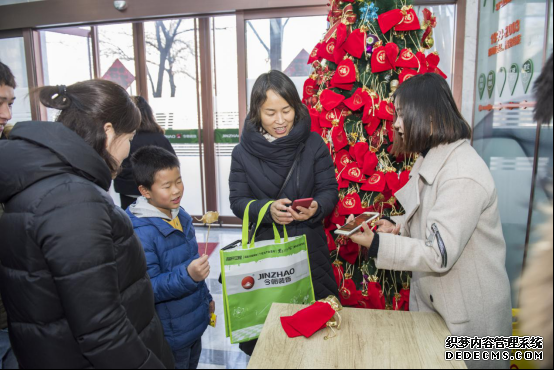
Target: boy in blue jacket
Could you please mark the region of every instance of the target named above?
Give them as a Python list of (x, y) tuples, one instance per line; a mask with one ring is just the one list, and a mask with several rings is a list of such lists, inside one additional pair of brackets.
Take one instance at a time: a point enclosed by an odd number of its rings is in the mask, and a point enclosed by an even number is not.
[(166, 338), (172, 349), (177, 369), (197, 369), (202, 349), (201, 338), (210, 323), (210, 316), (215, 310), (215, 306), (205, 281), (210, 272), (208, 256), (200, 257), (192, 218), (179, 206), (184, 190), (180, 169), (180, 162), (176, 156), (164, 149), (150, 146), (138, 150), (132, 157), (133, 174), (142, 196), (136, 203), (128, 208), (127, 213), (131, 219), (136, 234), (141, 240), (146, 256), (149, 275), (154, 289), (156, 308), (163, 325)]

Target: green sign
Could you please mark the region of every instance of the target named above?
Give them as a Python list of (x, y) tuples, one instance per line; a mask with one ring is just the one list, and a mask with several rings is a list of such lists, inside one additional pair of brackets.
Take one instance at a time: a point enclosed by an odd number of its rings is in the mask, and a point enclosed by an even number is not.
[(491, 99), (493, 94), (496, 82), (496, 74), (495, 72), (491, 70), (488, 75), (487, 80), (487, 87), (489, 95), (489, 99)]
[(534, 72), (534, 64), (532, 59), (529, 59), (523, 64), (521, 73), (522, 81), (525, 93), (527, 94), (531, 83)]
[(168, 140), (173, 144), (199, 144), (198, 130), (166, 130), (165, 135)]
[(502, 84), (499, 95), (500, 95), (501, 98), (507, 81), (507, 71), (505, 67), (501, 67), (498, 74), (499, 76), (503, 76), (502, 81), (503, 81)]
[(487, 78), (485, 74), (481, 74), (478, 81), (478, 85), (480, 96), (480, 100), (482, 100), (484, 92), (485, 92), (487, 82)]
[(238, 129), (216, 129), (215, 132), (215, 143), (218, 144), (238, 144), (240, 141), (240, 134)]
[(514, 63), (510, 66), (510, 70), (508, 74), (508, 80), (511, 93), (512, 97), (514, 95), (517, 84), (519, 77), (520, 72), (518, 64)]

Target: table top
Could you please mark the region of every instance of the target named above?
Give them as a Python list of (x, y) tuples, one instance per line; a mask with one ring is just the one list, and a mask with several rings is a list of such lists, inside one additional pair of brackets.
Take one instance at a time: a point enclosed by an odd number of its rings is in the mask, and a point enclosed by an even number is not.
[(248, 367), (250, 369), (305, 369), (309, 368), (322, 369), (327, 368), (364, 369), (417, 368), (454, 369), (467, 369), (464, 362), (455, 361), (449, 362), (445, 360), (445, 338), (451, 334), (444, 321), (437, 313), (405, 312), (346, 308), (340, 312), (342, 319), (342, 325), (335, 338), (323, 340), (328, 333), (327, 329), (319, 331), (310, 340), (303, 337), (292, 339), (288, 338), (281, 326), (280, 317), (293, 315), (307, 306), (275, 304), (272, 307), (257, 345)]

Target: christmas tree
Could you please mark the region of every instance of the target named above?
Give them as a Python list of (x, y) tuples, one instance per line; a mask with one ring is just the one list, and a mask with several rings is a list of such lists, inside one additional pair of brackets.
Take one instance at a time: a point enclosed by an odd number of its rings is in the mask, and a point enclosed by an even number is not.
[(350, 214), (359, 215), (365, 212), (377, 212), (382, 218), (402, 215), (404, 211), (394, 196), (409, 180), (409, 174), (417, 157), (413, 155), (393, 155), (391, 151), (395, 133), (393, 128), (394, 114), (392, 95), (401, 83), (418, 74), (437, 73), (447, 78), (438, 67), (440, 60), (438, 54), (429, 52), (434, 43), (432, 33), (437, 20), (429, 10), (424, 9), (424, 20), (418, 18), (411, 1), (393, 0), (380, 0), (376, 2), (365, 0), (331, 0), (328, 19), (330, 26), (324, 37), (311, 53), (309, 62), (314, 68), (314, 72), (306, 82), (304, 88), (304, 103), (308, 106), (312, 120), (312, 131), (319, 133), (327, 144), (336, 168), (336, 176), (339, 186), (340, 201), (334, 212), (325, 222), (325, 227), (341, 300), (344, 306), (377, 309), (409, 310), (409, 272), (377, 271), (374, 260), (366, 258), (361, 247), (343, 238), (335, 238), (336, 224), (343, 225)]

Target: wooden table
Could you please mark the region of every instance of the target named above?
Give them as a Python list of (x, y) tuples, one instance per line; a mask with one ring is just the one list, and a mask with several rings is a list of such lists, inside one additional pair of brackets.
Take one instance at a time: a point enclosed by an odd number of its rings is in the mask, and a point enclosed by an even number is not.
[(305, 369), (309, 368), (322, 369), (330, 368), (361, 369), (419, 368), (454, 369), (467, 369), (464, 362), (445, 362), (445, 340), (450, 333), (444, 321), (439, 315), (432, 313), (398, 312), (346, 308), (340, 312), (342, 319), (342, 327), (335, 338), (324, 340), (328, 330), (322, 330), (309, 339), (301, 338), (289, 339), (282, 328), (279, 317), (293, 315), (306, 306), (273, 304), (254, 353), (249, 364), (248, 369)]

